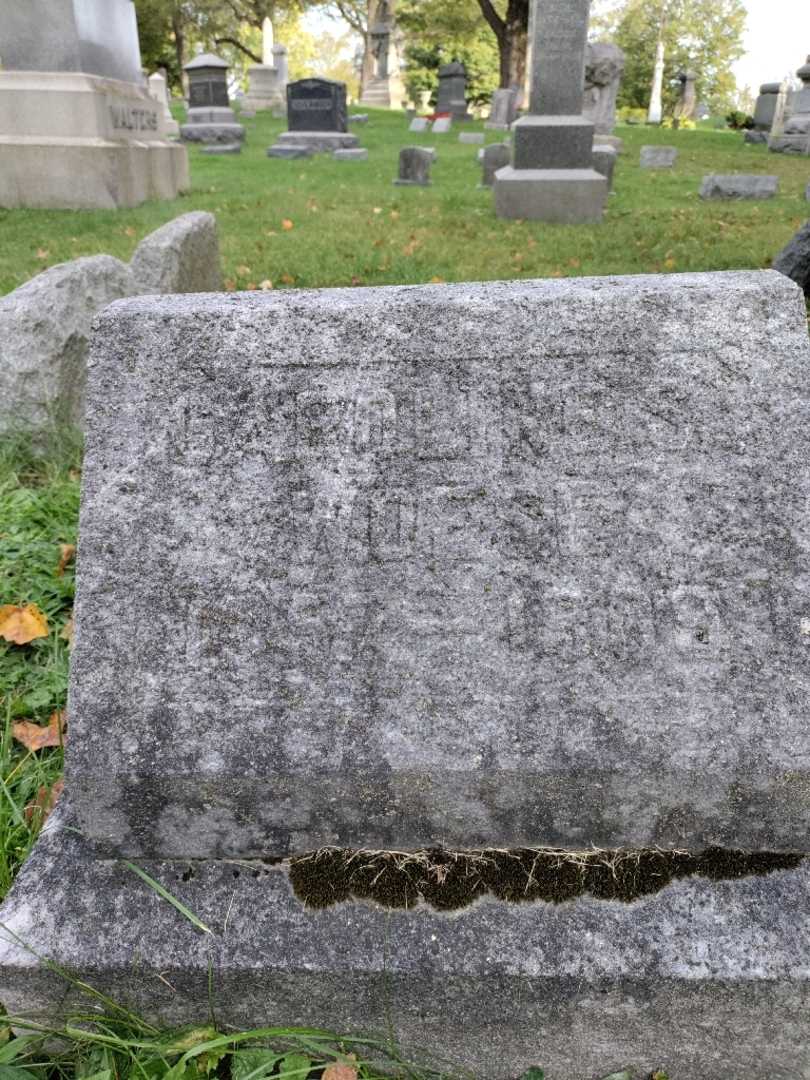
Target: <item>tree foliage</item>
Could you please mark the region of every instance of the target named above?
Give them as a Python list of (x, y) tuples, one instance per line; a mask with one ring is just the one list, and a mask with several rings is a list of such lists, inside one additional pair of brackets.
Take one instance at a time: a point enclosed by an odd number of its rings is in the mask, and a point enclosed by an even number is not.
[(467, 98), (473, 103), (487, 101), (499, 82), (499, 57), (497, 41), (482, 16), (478, 0), (410, 0), (400, 0), (397, 9), (397, 19), (406, 36), (406, 50), (407, 70), (405, 74), (406, 87), (412, 100), (418, 100), (421, 93), (428, 91), (436, 93), (439, 67), (454, 60), (461, 60), (465, 65), (468, 77)]
[(592, 22), (592, 35), (613, 41), (625, 50), (626, 65), (618, 102), (621, 107), (646, 108), (649, 102), (657, 40), (663, 23), (665, 48), (664, 111), (671, 113), (678, 96), (677, 73), (688, 68), (695, 72), (698, 99), (708, 102), (713, 111), (724, 112), (735, 102), (736, 82), (732, 69), (733, 62), (742, 55), (746, 13), (742, 0), (624, 0), (618, 6)]

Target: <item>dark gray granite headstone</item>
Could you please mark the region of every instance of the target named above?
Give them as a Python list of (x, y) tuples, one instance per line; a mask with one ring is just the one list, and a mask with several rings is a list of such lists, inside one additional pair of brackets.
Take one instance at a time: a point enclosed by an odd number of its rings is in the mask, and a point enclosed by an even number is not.
[(491, 187), (494, 182), (495, 173), (500, 169), (508, 165), (511, 160), (511, 146), (507, 143), (494, 143), (485, 147), (481, 156), (482, 170), (481, 187)]
[(429, 186), (431, 182), (430, 176), (431, 166), (434, 158), (428, 149), (417, 147), (405, 147), (400, 150), (398, 178), (393, 182), (400, 186)]
[(3, 0), (0, 4), (0, 70), (19, 71), (81, 72), (138, 84), (143, 82), (134, 0)]
[(752, 272), (311, 292), (134, 299), (116, 303), (100, 318), (90, 372), (67, 789), (85, 835), (102, 853), (189, 856), (279, 855), (328, 845), (394, 848), (552, 845), (801, 848), (810, 828), (810, 667), (810, 532), (807, 528), (809, 350), (801, 291), (778, 273)]
[(762, 84), (755, 104), (754, 121), (754, 129), (761, 132), (770, 132), (774, 119), (777, 103), (781, 88), (781, 82)]
[(288, 128), (290, 132), (347, 132), (348, 126), (346, 95), (346, 84), (332, 80), (319, 78), (307, 78), (287, 85), (287, 102)]
[(441, 67), (438, 73), (439, 84), (438, 88), (436, 112), (440, 114), (445, 113), (450, 114), (454, 119), (465, 120), (470, 118), (467, 109), (466, 90), (467, 76), (466, 69), (463, 63), (456, 61)]

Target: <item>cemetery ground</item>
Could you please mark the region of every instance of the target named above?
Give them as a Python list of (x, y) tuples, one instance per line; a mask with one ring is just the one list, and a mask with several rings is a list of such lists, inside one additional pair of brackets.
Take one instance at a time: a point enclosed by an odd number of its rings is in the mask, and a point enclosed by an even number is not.
[[(617, 128), (625, 143), (604, 225), (571, 227), (495, 220), (491, 191), (478, 188), (477, 146), (458, 143), (458, 130), (481, 130), (480, 125), (458, 126), (447, 136), (411, 135), (401, 114), (370, 111), (370, 124), (354, 128), (369, 151), (368, 162), (337, 162), (325, 157), (294, 161), (267, 160), (265, 151), (285, 125), (264, 115), (245, 121), (249, 136), (241, 157), (206, 157), (191, 147), (192, 192), (184, 198), (117, 212), (0, 211), (0, 294), (13, 290), (42, 269), (83, 255), (107, 253), (127, 260), (143, 236), (184, 211), (200, 208), (217, 214), (227, 288), (289, 288), (763, 268), (809, 216), (803, 193), (810, 175), (806, 159), (769, 154), (762, 146), (744, 146), (740, 133), (706, 129), (674, 132), (639, 126)], [(70, 639), (81, 456), (79, 442), (68, 433), (56, 433), (34, 445), (26, 434), (0, 440), (0, 630), (11, 625), (16, 641), (0, 641), (0, 900), (5, 895), (59, 792)], [(271, 1076), (349, 1080), (378, 1077), (377, 1068), (363, 1064), (364, 1049), (344, 1042), (330, 1074), (330, 1043), (316, 1034), (274, 1033), (285, 1053), (239, 1049), (243, 1044), (206, 1026), (177, 1040), (102, 1001), (106, 1019), (84, 1035), (77, 1029), (62, 1050), (43, 1050), (40, 1038), (14, 1040), (0, 1018), (0, 1080), (20, 1080), (59, 1075), (106, 1080), (129, 1078), (183, 1080), (213, 1074), (234, 1080), (258, 1080)], [(779, 197), (762, 202), (702, 203), (697, 194), (702, 176), (711, 173), (768, 173), (780, 176)], [(404, 189), (393, 185), (399, 149), (406, 144), (437, 147), (432, 187)], [(679, 159), (673, 170), (643, 172), (638, 165), (640, 147), (651, 143), (678, 147)], [(438, 1075), (394, 1063), (390, 1074), (415, 1078)], [(486, 132), (487, 142), (499, 142), (501, 133)]]
[[(709, 130), (672, 131), (639, 125), (616, 128), (625, 143), (603, 225), (556, 226), (533, 222), (502, 222), (494, 217), (492, 191), (479, 188), (478, 146), (458, 143), (460, 130), (483, 130), (482, 124), (455, 126), (449, 135), (410, 134), (403, 114), (371, 110), (369, 124), (351, 126), (369, 152), (368, 162), (339, 162), (325, 156), (293, 161), (268, 159), (264, 152), (286, 125), (264, 113), (244, 121), (248, 137), (241, 156), (206, 157), (197, 147), (190, 147), (192, 192), (179, 200), (149, 203), (132, 210), (81, 212), (16, 210), (0, 212), (0, 294), (11, 291), (45, 268), (80, 256), (107, 253), (128, 261), (141, 238), (175, 216), (193, 209), (214, 212), (219, 223), (224, 273), (228, 288), (299, 288), (503, 279), (716, 270), (765, 267), (808, 216), (804, 193), (810, 175), (806, 159), (770, 154), (765, 147), (744, 145), (741, 132)], [(706, 173), (772, 173), (780, 177), (780, 194), (772, 200), (736, 203), (700, 201), (697, 192)], [(436, 146), (438, 157), (429, 188), (394, 187), (399, 149), (407, 145)], [(673, 170), (640, 170), (638, 162), (642, 144), (674, 145), (680, 153)], [(487, 142), (501, 141), (501, 132), (486, 131)]]

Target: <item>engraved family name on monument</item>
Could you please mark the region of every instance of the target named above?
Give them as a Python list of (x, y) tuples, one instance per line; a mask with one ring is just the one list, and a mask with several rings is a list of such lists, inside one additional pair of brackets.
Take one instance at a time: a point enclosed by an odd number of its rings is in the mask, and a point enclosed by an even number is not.
[(755, 273), (316, 292), (275, 298), (187, 297), (123, 301), (101, 319), (88, 408), (93, 432), (85, 473), (69, 783), (84, 833), (106, 851), (134, 855), (276, 855), (333, 845), (384, 848), (556, 845), (733, 845), (791, 850), (810, 823), (801, 777), (810, 769), (804, 582), (810, 570), (806, 529), (806, 350), (799, 291), (779, 274)]
[(302, 131), (347, 132), (346, 85), (332, 80), (311, 78), (290, 83), (287, 88), (288, 114), (288, 127), (290, 132)]

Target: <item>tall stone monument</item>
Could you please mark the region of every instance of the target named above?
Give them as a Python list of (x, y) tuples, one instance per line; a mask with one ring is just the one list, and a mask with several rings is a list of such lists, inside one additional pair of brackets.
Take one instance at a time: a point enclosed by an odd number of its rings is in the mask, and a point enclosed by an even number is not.
[[(514, 1080), (539, 1062), (554, 1080), (583, 1080), (631, 1061), (639, 1078), (665, 1066), (677, 1080), (805, 1077), (809, 1073), (810, 691), (809, 344), (802, 292), (786, 276), (762, 272), (123, 299), (100, 316), (90, 366), (65, 797), (0, 913), (0, 997), (12, 1015), (56, 1018), (82, 1004), (81, 981), (172, 1028), (204, 1022), (212, 1006), (222, 1030), (301, 1025), (384, 1038), (408, 1056), (438, 1055), (442, 1074)], [(191, 910), (211, 933), (202, 932), (124, 864), (131, 861)]]
[(674, 110), (674, 122), (676, 127), (685, 121), (692, 121), (697, 105), (696, 82), (697, 74), (690, 69), (679, 71), (677, 79), (680, 85), (679, 95)]
[(597, 222), (601, 220), (608, 191), (608, 181), (592, 167), (594, 123), (583, 116), (583, 80), (590, 0), (533, 0), (531, 21), (532, 59), (529, 111), (513, 125), (514, 150), (512, 164), (497, 172), (494, 187), (495, 207), (498, 217), (572, 223)]
[(466, 96), (467, 73), (464, 64), (458, 61), (454, 61), (439, 68), (438, 76), (438, 87), (436, 112), (440, 114), (449, 114), (453, 120), (466, 121), (471, 119), (471, 115), (468, 111)]
[(585, 88), (582, 112), (586, 119), (594, 123), (595, 141), (599, 143), (610, 143), (614, 141), (613, 132), (616, 122), (616, 102), (625, 65), (625, 54), (619, 46), (611, 43), (599, 42), (588, 44), (586, 48), (585, 67)]
[(144, 85), (133, 0), (27, 0), (0, 4), (0, 206), (77, 209), (130, 207), (149, 199), (175, 197), (189, 185), (187, 151), (168, 140), (164, 108), (155, 102)]
[(176, 137), (180, 132), (179, 124), (174, 118), (170, 110), (168, 86), (165, 75), (160, 72), (156, 72), (148, 77), (148, 86), (150, 95), (162, 108), (167, 136)]
[(365, 80), (360, 101), (362, 105), (393, 109), (402, 109), (407, 95), (402, 77), (403, 55), (403, 39), (396, 22), (394, 0), (379, 0), (373, 11), (373, 20), (369, 28), (369, 36), (372, 66), (369, 78)]
[(773, 135), (769, 142), (769, 147), (772, 151), (791, 154), (810, 155), (810, 55), (807, 61), (796, 73), (802, 84), (801, 89), (794, 94), (791, 103), (789, 117), (785, 119), (781, 135)]
[(275, 42), (272, 22), (266, 17), (263, 26), (263, 61), (261, 65), (253, 65), (248, 69), (249, 87), (244, 103), (246, 108), (256, 111), (270, 111), (277, 116), (283, 116), (286, 103), (286, 88), (288, 80), (288, 60), (286, 47)]

